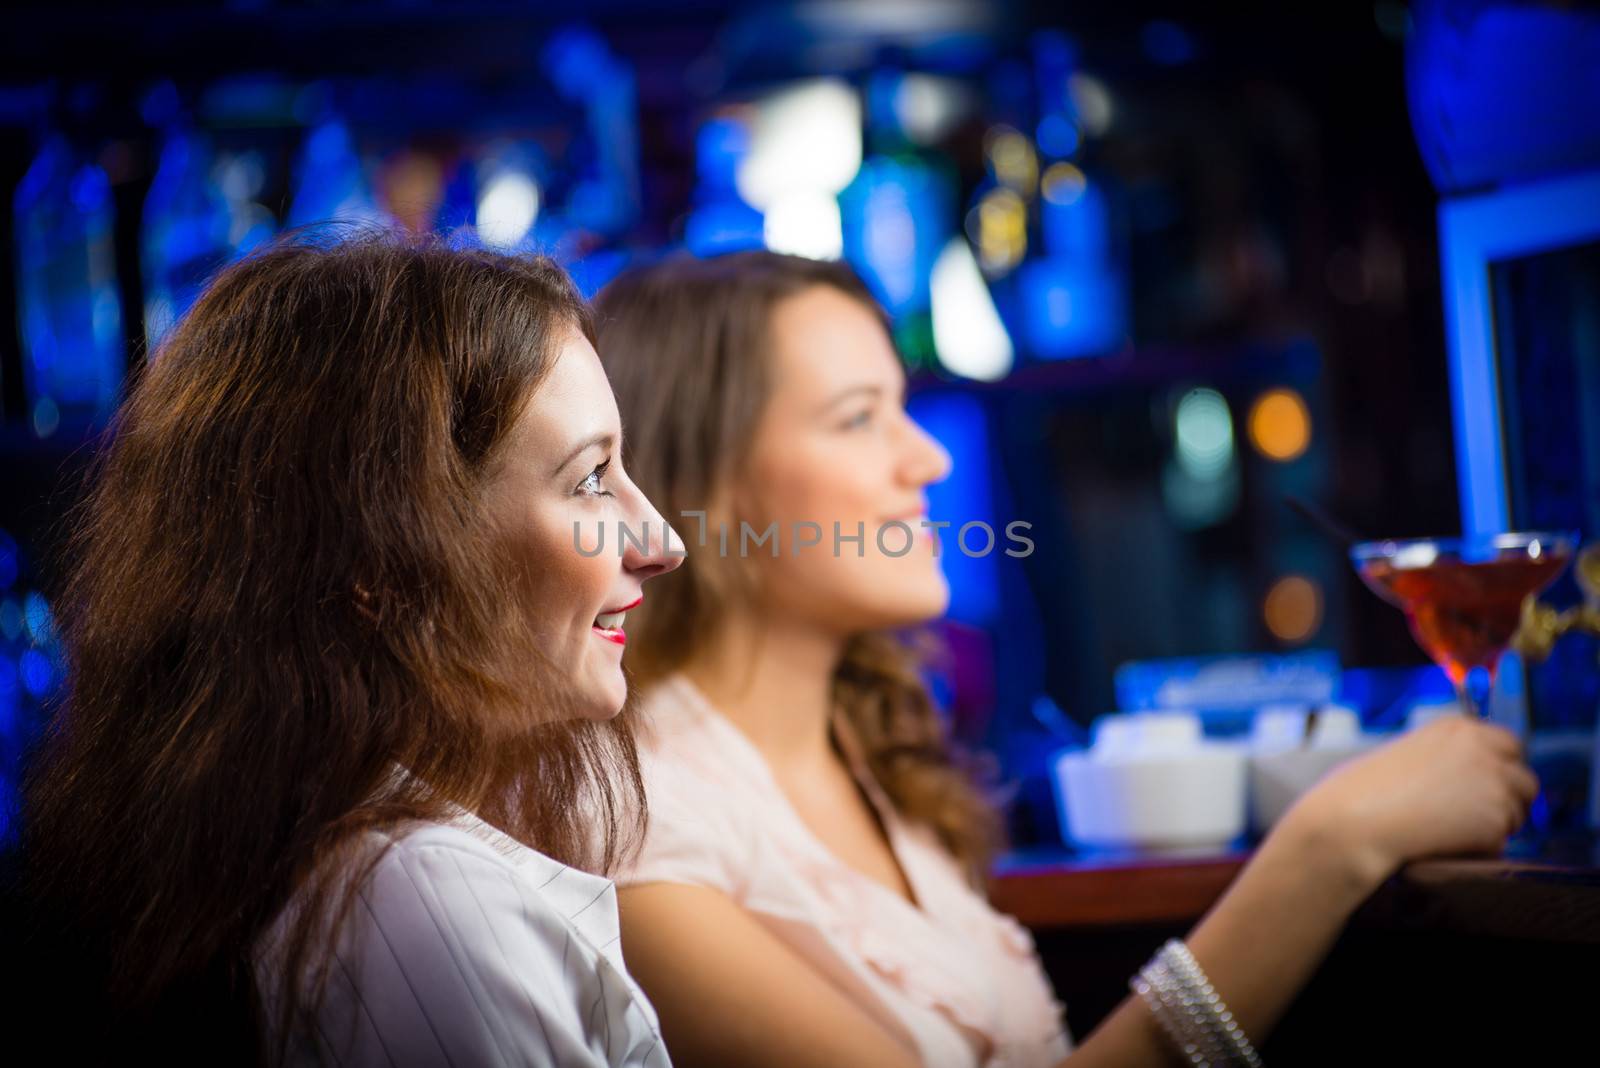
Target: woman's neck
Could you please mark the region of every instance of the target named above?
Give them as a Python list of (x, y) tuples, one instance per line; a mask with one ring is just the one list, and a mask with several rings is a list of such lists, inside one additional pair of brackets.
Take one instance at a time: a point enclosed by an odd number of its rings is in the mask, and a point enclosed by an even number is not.
[(832, 677), (844, 649), (843, 636), (805, 623), (768, 619), (758, 624), (752, 619), (729, 619), (707, 653), (684, 670), (687, 676), (757, 747), (777, 771), (794, 770), (830, 758), (829, 724), (832, 705)]

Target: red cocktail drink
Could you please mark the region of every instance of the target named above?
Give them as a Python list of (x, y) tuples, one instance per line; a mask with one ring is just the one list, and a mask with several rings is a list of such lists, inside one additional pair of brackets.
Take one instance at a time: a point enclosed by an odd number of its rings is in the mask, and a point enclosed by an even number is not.
[(1477, 540), (1431, 539), (1367, 543), (1352, 550), (1353, 559), (1365, 584), (1404, 611), (1416, 641), (1446, 672), (1459, 692), (1465, 711), (1483, 713), (1498, 661), (1518, 628), (1522, 602), (1552, 582), (1571, 560), (1576, 539), (1565, 535), (1535, 534), (1506, 534)]

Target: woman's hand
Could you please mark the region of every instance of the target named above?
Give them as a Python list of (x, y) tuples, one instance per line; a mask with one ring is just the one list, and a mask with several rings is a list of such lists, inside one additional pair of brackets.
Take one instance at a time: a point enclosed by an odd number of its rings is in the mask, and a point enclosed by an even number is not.
[(1457, 715), (1434, 721), (1336, 769), (1289, 810), (1279, 831), (1291, 834), (1306, 834), (1321, 847), (1343, 851), (1358, 876), (1374, 888), (1405, 862), (1431, 856), (1497, 853), (1525, 819), (1538, 790), (1538, 780), (1523, 761), (1521, 745), (1511, 732), (1501, 727)]
[[(1515, 737), (1503, 728), (1455, 716), (1433, 722), (1333, 771), (1284, 816), (1225, 894), (1189, 936), (1188, 946), (1246, 1034), (1259, 1045), (1327, 954), (1351, 913), (1402, 863), (1428, 856), (1498, 852), (1525, 817), (1538, 788)], [(1079, 1048), (1069, 1062), (1075, 1066), (1181, 1063), (1148, 1010), (1137, 997), (1126, 1000)]]

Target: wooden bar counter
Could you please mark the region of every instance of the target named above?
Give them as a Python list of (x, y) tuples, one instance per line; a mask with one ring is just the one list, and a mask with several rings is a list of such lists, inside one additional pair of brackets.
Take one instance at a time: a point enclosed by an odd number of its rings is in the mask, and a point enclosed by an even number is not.
[[(1600, 1017), (1600, 843), (1588, 835), (1554, 840), (1505, 858), (1419, 861), (1399, 871), (1359, 909), (1318, 974), (1262, 1048), (1269, 1065), (1600, 1064), (1600, 1037), (1592, 1023)], [(1077, 856), (1061, 850), (1008, 854), (996, 868), (990, 887), (993, 903), (1031, 928), (1075, 1036), (1083, 1036), (1127, 994), (1127, 981), (1167, 937), (1182, 936), (1222, 894), (1250, 856), (1242, 852), (1180, 858)]]

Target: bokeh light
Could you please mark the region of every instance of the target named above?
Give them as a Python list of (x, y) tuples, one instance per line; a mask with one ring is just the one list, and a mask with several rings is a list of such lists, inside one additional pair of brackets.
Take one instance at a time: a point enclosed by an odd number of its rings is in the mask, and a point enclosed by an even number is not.
[(818, 191), (795, 191), (769, 205), (763, 223), (763, 239), (768, 250), (816, 259), (838, 259), (844, 252), (841, 215), (836, 198), (829, 193)]
[(1008, 273), (1021, 262), (1027, 251), (1027, 207), (1021, 196), (1011, 188), (993, 188), (983, 196), (968, 223), (978, 248), (979, 260), (984, 270), (992, 275)]
[(25, 598), (23, 606), (23, 621), (29, 636), (35, 643), (46, 644), (54, 639), (54, 628), (52, 614), (48, 603), (42, 595), (36, 592), (29, 592)]
[(479, 236), (485, 244), (501, 248), (513, 248), (519, 245), (528, 234), (538, 216), (540, 205), (540, 190), (532, 176), (518, 169), (506, 169), (496, 174), (486, 182), (477, 204), (476, 223)]
[(991, 131), (986, 141), (987, 154), (996, 177), (1003, 185), (1026, 195), (1031, 195), (1038, 177), (1038, 161), (1032, 144), (1027, 137), (1011, 127), (1001, 126)]
[(1292, 461), (1304, 454), (1310, 444), (1312, 430), (1310, 414), (1306, 403), (1299, 393), (1289, 387), (1265, 391), (1253, 404), (1247, 420), (1247, 430), (1250, 442), (1258, 452), (1269, 459), (1280, 462)]
[(39, 398), (33, 405), (32, 424), (36, 436), (41, 439), (46, 439), (52, 436), (60, 426), (60, 410), (54, 400), (47, 396)]
[(774, 94), (760, 103), (752, 127), (748, 153), (739, 163), (736, 179), (739, 195), (749, 204), (764, 211), (797, 193), (837, 195), (854, 179), (862, 163), (862, 109), (858, 93), (848, 85), (835, 79), (818, 79)]
[(1263, 602), (1263, 618), (1268, 629), (1278, 640), (1290, 644), (1302, 643), (1315, 635), (1321, 625), (1323, 613), (1323, 597), (1321, 587), (1313, 580), (1303, 575), (1293, 574), (1278, 579), (1270, 588)]
[(981, 272), (965, 239), (957, 236), (950, 241), (934, 265), (931, 282), (933, 331), (936, 350), (941, 363), (956, 374), (979, 380), (993, 380), (1003, 377), (1011, 368), (1014, 358), (1014, 348), (996, 309)]
[(40, 697), (48, 692), (54, 679), (54, 668), (49, 658), (38, 649), (29, 649), (22, 653), (19, 663), (20, 673), (23, 684), (29, 693), (35, 697)]
[(1198, 479), (1211, 479), (1221, 476), (1229, 467), (1234, 456), (1233, 426), (1227, 402), (1220, 393), (1208, 388), (1196, 388), (1185, 394), (1178, 405), (1175, 417), (1176, 452), (1179, 462), (1190, 475)]
[(1050, 203), (1060, 205), (1069, 205), (1080, 199), (1087, 189), (1087, 176), (1080, 168), (1070, 163), (1058, 162), (1047, 168), (1041, 180), (1041, 195)]
[(1115, 105), (1110, 91), (1103, 81), (1093, 75), (1079, 71), (1070, 75), (1068, 85), (1069, 95), (1086, 132), (1092, 136), (1103, 136), (1110, 128), (1115, 116)]

